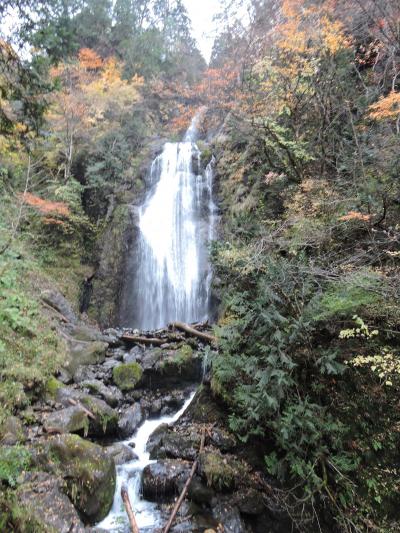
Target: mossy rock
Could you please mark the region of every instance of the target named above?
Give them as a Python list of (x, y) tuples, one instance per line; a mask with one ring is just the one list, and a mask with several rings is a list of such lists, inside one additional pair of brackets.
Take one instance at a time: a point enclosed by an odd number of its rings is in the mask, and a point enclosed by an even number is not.
[(160, 366), (162, 369), (167, 370), (172, 367), (177, 372), (181, 373), (183, 369), (191, 365), (194, 355), (193, 349), (190, 345), (186, 344), (181, 346), (178, 350), (161, 361)]
[(65, 434), (54, 437), (41, 444), (37, 445), (35, 461), (38, 466), (45, 470), (60, 476), (65, 480), (67, 493), (85, 523), (94, 524), (102, 520), (109, 512), (112, 506), (116, 482), (116, 475), (114, 462), (102, 447), (86, 440), (76, 435), (69, 435)]
[(216, 452), (205, 452), (201, 454), (200, 461), (202, 474), (205, 478), (208, 486), (209, 486), (220, 492), (231, 492), (235, 489), (246, 474), (245, 469), (240, 462), (229, 456), (224, 456)]
[(62, 383), (53, 376), (51, 377), (50, 377), (46, 383), (45, 388), (45, 393), (51, 398), (55, 398), (58, 390), (64, 386)]
[(98, 341), (92, 342), (75, 341), (70, 343), (70, 354), (64, 366), (65, 370), (73, 377), (80, 366), (100, 364), (104, 362), (106, 357), (106, 352), (108, 348), (108, 344), (103, 342)]
[(125, 392), (133, 390), (141, 379), (143, 372), (141, 367), (138, 363), (134, 362), (119, 365), (113, 369), (113, 380), (115, 384), (121, 391)]

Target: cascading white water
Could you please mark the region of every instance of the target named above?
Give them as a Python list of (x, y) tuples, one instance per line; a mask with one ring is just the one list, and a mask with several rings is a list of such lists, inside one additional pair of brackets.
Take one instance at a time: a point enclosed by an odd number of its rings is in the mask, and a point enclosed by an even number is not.
[[(208, 259), (208, 243), (212, 240), (216, 209), (212, 197), (212, 163), (201, 174), (198, 170), (200, 166), (200, 152), (195, 142), (197, 117), (195, 117), (182, 143), (166, 143), (162, 154), (155, 159), (151, 167), (150, 178), (151, 190), (139, 212), (139, 240), (131, 265), (134, 275), (130, 277), (130, 286), (125, 287), (121, 319), (124, 325), (147, 330), (156, 329), (176, 320), (191, 322), (207, 319), (210, 304), (211, 269)], [(169, 424), (178, 420), (194, 397), (194, 392), (181, 409), (173, 416), (146, 421), (126, 444), (134, 444), (138, 459), (117, 468), (117, 483), (113, 506), (108, 516), (96, 527), (96, 531), (125, 533), (130, 530), (120, 493), (123, 484), (127, 485), (131, 503), (134, 509), (140, 531), (149, 533), (161, 525), (161, 516), (156, 504), (141, 499), (141, 477), (144, 468), (151, 463), (146, 448), (149, 437), (161, 424)]]
[(197, 173), (200, 166), (200, 152), (195, 142), (197, 118), (196, 116), (182, 143), (165, 143), (162, 154), (155, 159), (152, 165), (150, 175), (151, 190), (139, 213), (139, 233), (132, 287), (126, 287), (122, 313), (123, 325), (147, 330), (156, 329), (176, 320), (184, 321), (188, 323), (206, 319), (209, 311), (211, 273), (208, 258), (208, 243), (212, 237), (214, 214), (215, 209), (212, 198), (212, 169), (210, 164), (203, 174)]
[(152, 433), (162, 424), (171, 424), (179, 419), (190, 404), (193, 398), (195, 393), (192, 393), (183, 406), (174, 416), (166, 416), (156, 419), (148, 420), (143, 423), (133, 437), (125, 441), (124, 444), (128, 445), (134, 444), (134, 450), (138, 457), (138, 459), (117, 467), (117, 478), (116, 489), (112, 508), (108, 516), (96, 527), (96, 531), (102, 532), (127, 533), (130, 531), (128, 520), (121, 496), (121, 488), (124, 483), (127, 487), (131, 504), (135, 511), (135, 515), (140, 532), (147, 533), (154, 532), (154, 529), (162, 525), (161, 516), (156, 504), (141, 499), (141, 476), (144, 468), (149, 464), (156, 461), (150, 461), (150, 455), (146, 449), (148, 440)]

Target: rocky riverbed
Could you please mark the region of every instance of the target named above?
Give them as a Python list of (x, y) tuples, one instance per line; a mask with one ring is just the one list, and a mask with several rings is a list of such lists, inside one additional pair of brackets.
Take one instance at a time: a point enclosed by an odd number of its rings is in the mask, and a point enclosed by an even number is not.
[[(101, 531), (95, 527), (109, 512), (113, 502), (116, 479), (116, 466), (136, 459), (135, 450), (124, 443), (146, 419), (177, 413), (193, 390), (198, 391), (184, 415), (174, 425), (161, 425), (149, 439), (147, 447), (151, 459), (157, 460), (144, 468), (142, 479), (143, 498), (156, 504), (166, 522), (172, 506), (187, 480), (193, 461), (198, 457), (199, 463), (186, 500), (179, 512), (173, 531), (178, 532), (222, 531), (236, 533), (246, 532), (287, 531), (287, 518), (268, 496), (268, 482), (264, 477), (257, 453), (243, 455), (241, 443), (226, 428), (226, 411), (212, 399), (204, 358), (214, 351), (203, 341), (178, 330), (165, 329), (154, 332), (144, 332), (110, 329), (103, 332), (81, 321), (59, 293), (49, 292), (43, 295), (48, 305), (60, 315), (59, 331), (69, 345), (69, 355), (58, 375), (49, 381), (43, 395), (32, 402), (32, 406), (18, 416), (9, 418), (2, 430), (2, 450), (24, 450), (29, 458), (26, 470), (18, 480), (16, 494), (19, 507), (26, 510), (37, 524), (42, 524), (42, 530), (66, 533), (86, 531)], [(199, 455), (201, 436), (205, 433), (205, 447)], [(205, 330), (207, 326), (197, 325), (199, 329)]]

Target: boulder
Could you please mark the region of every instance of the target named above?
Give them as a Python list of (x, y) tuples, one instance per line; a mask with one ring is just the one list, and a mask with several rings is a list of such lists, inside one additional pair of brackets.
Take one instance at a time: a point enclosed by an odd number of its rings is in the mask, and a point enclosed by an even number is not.
[(157, 502), (166, 502), (171, 501), (179, 494), (181, 489), (189, 476), (191, 467), (191, 463), (186, 461), (172, 460), (166, 460), (153, 463), (145, 467), (142, 480), (143, 488), (143, 495), (146, 500)]
[(139, 403), (135, 403), (134, 405), (127, 408), (123, 413), (118, 422), (118, 431), (122, 438), (127, 438), (132, 436), (142, 421), (143, 419), (143, 415), (142, 410)]
[(232, 507), (229, 503), (221, 502), (219, 499), (214, 507), (213, 505), (213, 514), (216, 520), (223, 525), (225, 533), (246, 533), (247, 530), (238, 510), (236, 507)]
[(47, 531), (51, 528), (58, 533), (85, 533), (84, 526), (76, 510), (65, 492), (66, 488), (65, 482), (60, 477), (43, 472), (29, 473), (25, 478), (24, 482), (19, 488), (16, 494), (16, 499), (24, 514), (29, 515), (29, 521), (33, 526), (35, 531)]
[(55, 290), (44, 290), (41, 294), (41, 299), (48, 305), (60, 313), (70, 322), (74, 324), (78, 321), (76, 314), (67, 300), (62, 294)]
[(137, 363), (128, 363), (126, 364), (121, 364), (113, 368), (113, 380), (115, 384), (121, 391), (125, 392), (133, 390), (136, 386), (140, 380), (143, 372), (141, 366)]
[(20, 419), (14, 416), (9, 416), (2, 425), (0, 429), (0, 443), (3, 445), (14, 445), (20, 443), (25, 442), (26, 438), (26, 431)]
[(199, 458), (200, 472), (207, 485), (213, 488), (218, 492), (233, 492), (238, 485), (245, 483), (248, 478), (248, 465), (240, 461), (233, 456), (223, 455), (215, 451), (205, 451), (201, 453)]
[[(66, 408), (46, 415), (45, 426), (47, 430), (52, 427), (62, 433), (68, 433), (68, 432), (100, 437), (107, 435), (115, 435), (118, 425), (118, 416), (116, 411), (110, 407), (107, 403), (100, 399), (72, 388), (62, 387), (57, 390), (56, 397), (56, 401)], [(94, 419), (88, 415), (87, 410), (94, 415)]]
[(121, 465), (138, 459), (137, 454), (130, 447), (125, 444), (121, 443), (116, 443), (116, 444), (109, 446), (105, 448), (106, 453), (113, 459), (116, 465)]
[(266, 507), (263, 496), (261, 492), (253, 488), (246, 488), (241, 490), (234, 494), (232, 501), (239, 510), (243, 514), (255, 516), (265, 513)]
[(46, 416), (43, 424), (44, 428), (47, 433), (80, 433), (86, 435), (89, 433), (89, 420), (86, 411), (80, 406), (71, 406), (51, 413)]
[(209, 506), (215, 494), (214, 490), (210, 487), (203, 483), (198, 476), (194, 476), (190, 484), (188, 494), (189, 499), (199, 505), (205, 505)]
[(175, 350), (162, 350), (159, 348), (148, 350), (144, 353), (142, 360), (143, 373), (142, 384), (149, 388), (170, 388), (175, 386), (179, 386), (183, 383), (192, 383), (200, 380), (202, 375), (202, 356), (199, 352), (194, 352), (190, 345), (186, 344)]
[(180, 458), (188, 460), (194, 460), (197, 456), (201, 439), (200, 432), (197, 427), (192, 427), (175, 430), (167, 426), (162, 433), (158, 432), (150, 438), (147, 448), (152, 459), (171, 458)]
[(121, 391), (116, 387), (107, 387), (101, 380), (92, 379), (81, 383), (81, 386), (86, 388), (92, 393), (100, 396), (106, 403), (112, 407), (116, 407), (123, 398)]
[(74, 324), (68, 327), (68, 334), (72, 337), (78, 341), (91, 342), (97, 341), (104, 342), (110, 344), (114, 342), (114, 338), (104, 334), (98, 329), (94, 327), (87, 325), (83, 323), (77, 323), (79, 324)]
[(143, 358), (144, 350), (139, 346), (134, 346), (129, 352), (125, 352), (124, 356), (123, 354), (123, 359), (124, 363), (129, 363), (136, 362), (141, 363)]
[(99, 522), (108, 514), (112, 505), (116, 482), (116, 477), (114, 461), (101, 446), (87, 441), (76, 435), (65, 434), (56, 436), (36, 444), (34, 460), (37, 466), (48, 472), (62, 477), (66, 483), (66, 492), (80, 514), (85, 523), (92, 524)]
[(80, 366), (101, 364), (105, 361), (108, 344), (103, 342), (98, 341), (92, 342), (75, 341), (69, 343), (69, 355), (63, 367), (72, 377), (74, 375)]

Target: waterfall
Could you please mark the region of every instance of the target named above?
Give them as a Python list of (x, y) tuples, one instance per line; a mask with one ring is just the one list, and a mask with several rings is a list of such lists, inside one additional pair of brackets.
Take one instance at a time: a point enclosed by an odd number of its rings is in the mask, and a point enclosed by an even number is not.
[(203, 173), (200, 173), (200, 152), (195, 142), (198, 118), (194, 117), (182, 143), (166, 143), (162, 152), (152, 163), (150, 173), (150, 190), (139, 212), (139, 235), (135, 255), (135, 273), (131, 280), (131, 286), (125, 288), (125, 296), (122, 307), (122, 325), (148, 330), (160, 328), (175, 320), (191, 323), (206, 319), (209, 311), (211, 271), (208, 259), (208, 243), (212, 238), (214, 214), (215, 209), (212, 199), (212, 168), (210, 164)]

